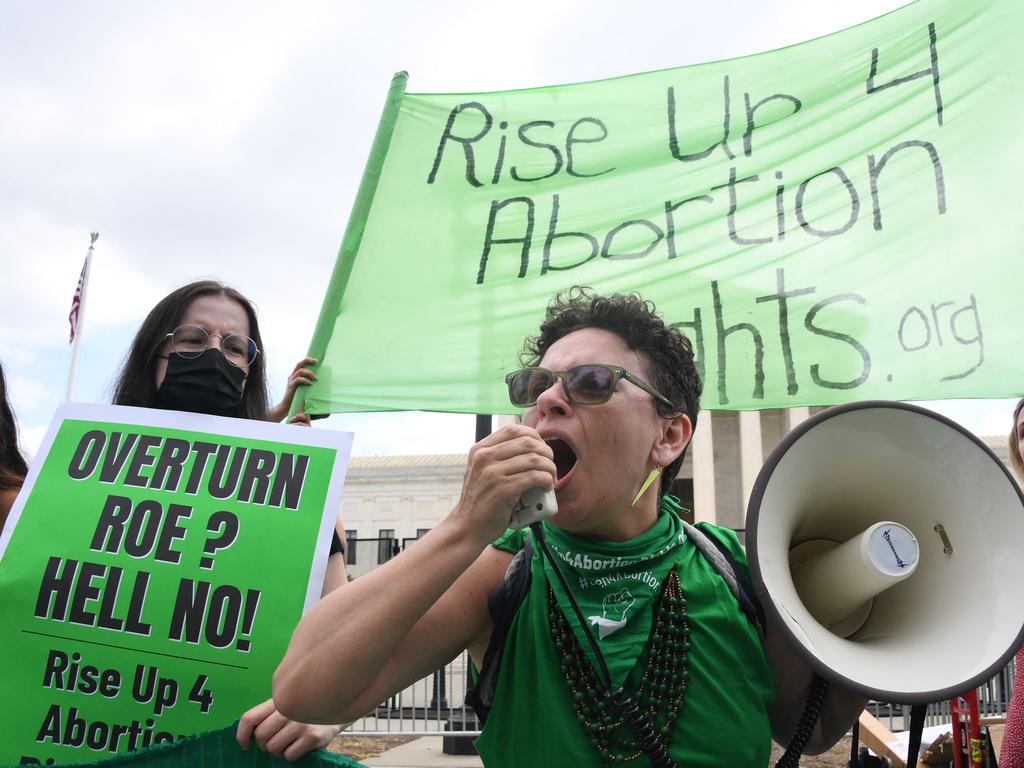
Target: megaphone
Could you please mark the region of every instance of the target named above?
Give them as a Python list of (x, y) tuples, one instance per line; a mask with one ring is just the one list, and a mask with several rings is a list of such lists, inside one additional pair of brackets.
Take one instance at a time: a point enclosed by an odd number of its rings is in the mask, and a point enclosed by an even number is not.
[(951, 699), (994, 677), (1024, 640), (1024, 496), (1005, 467), (986, 445), (953, 421), (920, 407), (888, 401), (867, 401), (830, 408), (801, 423), (772, 451), (755, 482), (747, 511), (747, 548), (754, 588), (763, 606), (800, 655), (825, 679), (879, 701), (919, 704)]

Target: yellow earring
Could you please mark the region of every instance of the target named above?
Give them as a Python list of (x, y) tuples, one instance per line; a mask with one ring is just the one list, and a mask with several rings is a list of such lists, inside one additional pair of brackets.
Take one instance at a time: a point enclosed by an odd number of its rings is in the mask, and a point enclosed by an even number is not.
[(654, 482), (657, 479), (661, 472), (661, 468), (659, 465), (655, 465), (644, 482), (633, 500), (629, 506), (631, 510), (638, 501)]

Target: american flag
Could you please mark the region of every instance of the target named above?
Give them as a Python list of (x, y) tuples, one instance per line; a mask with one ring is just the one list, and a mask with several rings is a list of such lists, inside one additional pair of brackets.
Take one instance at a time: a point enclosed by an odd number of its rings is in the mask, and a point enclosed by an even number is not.
[(70, 325), (70, 333), (69, 344), (73, 344), (78, 323), (82, 297), (86, 275), (86, 270), (88, 262), (88, 256), (83, 267), (73, 298), (70, 312), (68, 317)]

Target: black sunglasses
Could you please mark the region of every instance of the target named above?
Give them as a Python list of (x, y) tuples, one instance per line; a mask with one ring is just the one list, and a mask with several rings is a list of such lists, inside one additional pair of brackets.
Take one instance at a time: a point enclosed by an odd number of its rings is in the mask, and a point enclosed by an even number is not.
[(565, 393), (570, 403), (589, 405), (603, 404), (610, 399), (619, 380), (625, 379), (653, 396), (658, 403), (673, 413), (679, 411), (669, 400), (643, 381), (621, 367), (602, 364), (586, 364), (573, 367), (567, 371), (553, 371), (540, 367), (528, 367), (508, 374), (505, 379), (512, 404), (522, 408), (534, 405), (541, 394), (552, 386), (560, 379)]

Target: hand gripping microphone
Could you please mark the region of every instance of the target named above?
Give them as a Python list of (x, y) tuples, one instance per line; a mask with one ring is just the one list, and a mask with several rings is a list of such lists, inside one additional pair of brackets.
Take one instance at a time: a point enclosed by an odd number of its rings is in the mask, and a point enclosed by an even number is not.
[(516, 529), (523, 529), (536, 522), (540, 522), (553, 516), (557, 511), (557, 503), (555, 494), (553, 490), (546, 490), (539, 488), (533, 488), (522, 495), (517, 505), (512, 511), (509, 522), (508, 527)]

